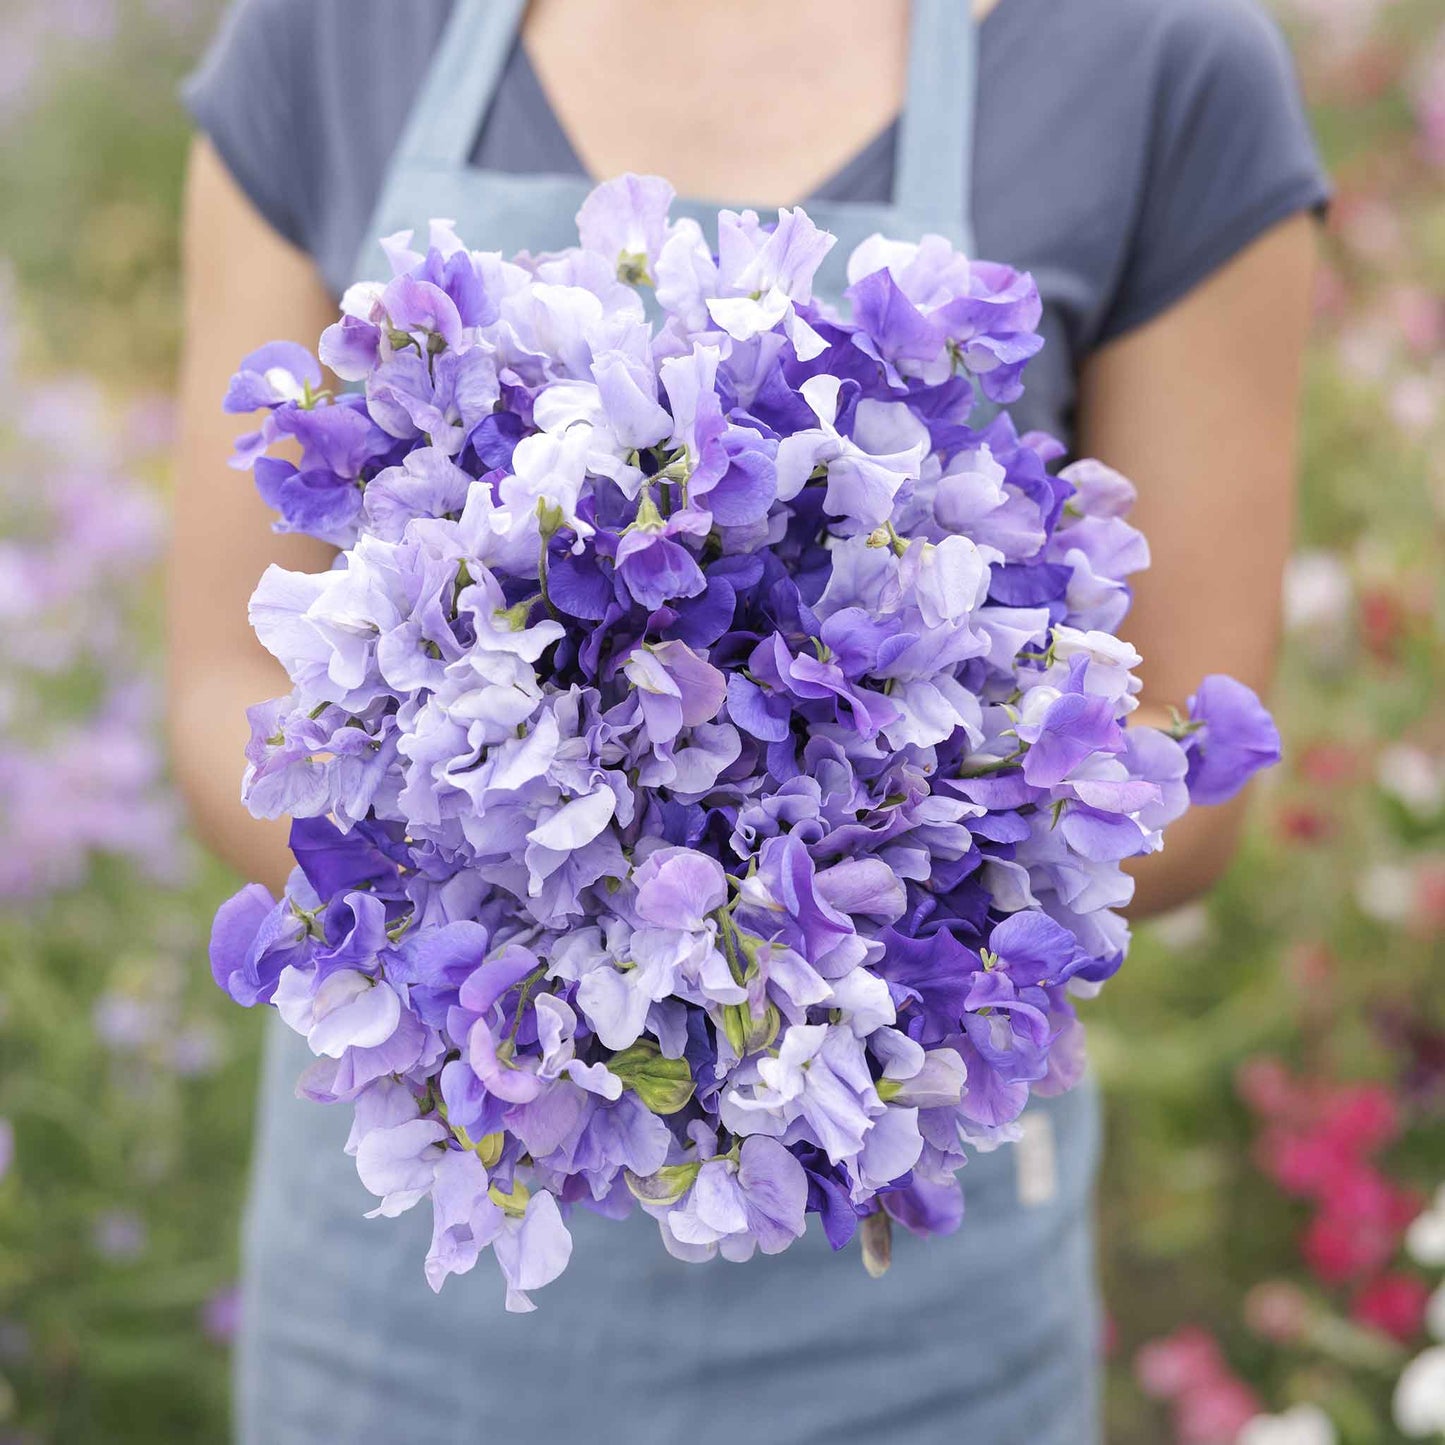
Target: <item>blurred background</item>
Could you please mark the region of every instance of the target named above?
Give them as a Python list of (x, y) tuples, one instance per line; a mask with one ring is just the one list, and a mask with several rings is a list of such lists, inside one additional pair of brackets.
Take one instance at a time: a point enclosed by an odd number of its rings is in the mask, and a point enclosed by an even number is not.
[[(1084, 1013), (1109, 1105), (1110, 1140), (1101, 1208), (1109, 1336), (1109, 1440), (1115, 1445), (1232, 1445), (1251, 1417), (1311, 1404), (1327, 1412), (1343, 1445), (1411, 1439), (1391, 1409), (1400, 1375), (1445, 1329), (1445, 1195), (1429, 1204), (1445, 1173), (1445, 804), (1445, 513), (1445, 17), (1437, 0), (1279, 0), (1338, 192), (1327, 240), (1305, 422), (1303, 521), (1286, 591), (1290, 647), (1275, 701), (1287, 738), (1286, 764), (1257, 791), (1249, 846), (1216, 896), (1143, 930), (1123, 977)], [(214, 989), (203, 959), (211, 911), (235, 884), (186, 839), (165, 781), (157, 724), (158, 562), (166, 528), (168, 399), (178, 332), (176, 224), (187, 128), (174, 94), (215, 23), (216, 0), (0, 0), (0, 1445), (116, 1445), (225, 1440), (227, 1348), (237, 1321), (234, 1242), (246, 1162), (259, 1025)], [(1445, 1368), (1411, 1387), (1445, 1414)], [(1245, 1438), (1316, 1445), (1317, 1433)]]

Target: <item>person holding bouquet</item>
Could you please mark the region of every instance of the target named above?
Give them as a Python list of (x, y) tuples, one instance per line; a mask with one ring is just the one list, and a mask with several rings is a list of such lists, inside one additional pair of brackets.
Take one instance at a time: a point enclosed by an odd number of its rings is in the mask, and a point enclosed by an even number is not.
[[(1153, 566), (1138, 586), (1127, 634), (1147, 659), (1141, 722), (1165, 719), (1208, 670), (1266, 685), (1277, 639), (1276, 607), (1291, 523), (1297, 409), (1317, 214), (1327, 196), (1281, 38), (1248, 0), (979, 0), (971, 17), (955, 0), (748, 0), (681, 7), (654, 0), (310, 0), (239, 0), (187, 94), (198, 124), (185, 217), (187, 312), (171, 602), (172, 716), (176, 767), (204, 839), (248, 877), (279, 887), (292, 867), (283, 826), (252, 821), (235, 798), (247, 707), (283, 689), (246, 623), (247, 599), (267, 562), (316, 571), (329, 563), (324, 543), (273, 533), (265, 507), (218, 468), (232, 440), (216, 408), (237, 356), (279, 336), (312, 345), (352, 281), (384, 274), (377, 238), (444, 214), (472, 246), (534, 253), (567, 245), (590, 180), (628, 171), (665, 175), (683, 195), (771, 207), (798, 203), (838, 238), (837, 263), (865, 237), (942, 235), (972, 254), (1032, 272), (1043, 300), (1043, 346), (1012, 416), (1134, 476)], [(779, 1257), (689, 1269), (660, 1253), (645, 1221), (577, 1220), (575, 1261), (538, 1314), (514, 1318), (470, 1280), (433, 1299), (414, 1268), (416, 1241), (398, 1221), (384, 1234), (361, 1217), (371, 1204), (343, 1153), (345, 1122), (291, 1096), (306, 1050), (279, 1028), (270, 1035), (245, 1248), (245, 1304), (238, 1363), (239, 1437), (250, 1442), (557, 1439), (578, 1428), (602, 1439), (856, 1439), (1083, 1445), (1096, 1438), (1098, 1311), (1089, 1202), (1098, 1150), (1097, 1098), (1089, 1084), (1030, 1106), (1018, 1142), (972, 1160), (964, 1227), (948, 1238), (900, 1241), (882, 1281), (832, 1260), (816, 1231)], [(1207, 888), (1229, 861), (1240, 822), (1236, 805), (1193, 813), (1136, 868), (1135, 916), (1179, 905)], [(817, 289), (837, 301), (846, 283), (825, 265)]]

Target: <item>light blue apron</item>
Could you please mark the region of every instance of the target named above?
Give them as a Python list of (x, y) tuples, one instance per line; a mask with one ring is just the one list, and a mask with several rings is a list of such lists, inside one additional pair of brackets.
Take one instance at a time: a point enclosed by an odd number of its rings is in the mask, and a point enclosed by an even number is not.
[[(244, 1238), (243, 1317), (237, 1356), (237, 1415), (241, 1445), (615, 1445), (739, 1445), (847, 1445), (1092, 1445), (1096, 1440), (1096, 1315), (1090, 1206), (1098, 1139), (1098, 1103), (1091, 1085), (1030, 1107), (1024, 1142), (973, 1159), (964, 1172), (968, 1216), (954, 1237), (921, 1242), (895, 1230), (892, 1269), (879, 1281), (865, 1276), (855, 1245), (835, 1257), (812, 1219), (806, 1238), (781, 1256), (687, 1266), (666, 1255), (651, 1220), (607, 1221), (579, 1210), (570, 1221), (576, 1247), (566, 1274), (536, 1295), (536, 1314), (506, 1315), (501, 1282), (489, 1260), (433, 1297), (422, 1277), (431, 1221), (424, 1205), (398, 1220), (362, 1218), (373, 1204), (343, 1152), (350, 1112), (296, 1099), (294, 1082), (310, 1057), (300, 1039), (275, 1020), (268, 1035), (255, 1163)], [(520, 26), (523, 0), (459, 0), (395, 153), (356, 271), (366, 279), (388, 275), (376, 238), (447, 216), (470, 245), (505, 252), (554, 250), (575, 241), (574, 217), (590, 186), (579, 177), (472, 170), (467, 162)], [(915, 0), (907, 101), (900, 125), (893, 204), (808, 203), (809, 214), (840, 238), (819, 279), (820, 295), (838, 297), (848, 251), (874, 231), (905, 239), (936, 231), (968, 250), (975, 51), (967, 0)], [(673, 214), (693, 214), (712, 234), (717, 204), (678, 202)]]

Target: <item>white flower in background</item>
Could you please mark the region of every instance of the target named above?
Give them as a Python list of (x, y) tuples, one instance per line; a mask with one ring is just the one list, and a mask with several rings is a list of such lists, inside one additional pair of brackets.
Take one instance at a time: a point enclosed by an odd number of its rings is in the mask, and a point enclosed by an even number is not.
[(1405, 1249), (1415, 1261), (1424, 1267), (1445, 1268), (1445, 1184), (1438, 1188), (1430, 1205), (1411, 1223), (1405, 1238)]
[(1339, 631), (1347, 620), (1353, 596), (1353, 585), (1347, 568), (1338, 555), (1327, 551), (1305, 551), (1290, 558), (1285, 572), (1283, 597), (1286, 625), (1292, 631)]
[(1428, 818), (1437, 813), (1445, 802), (1445, 777), (1438, 761), (1419, 747), (1402, 743), (1392, 745), (1381, 752), (1377, 765), (1377, 781), (1384, 792), (1396, 799), (1418, 817)]
[(1406, 1435), (1412, 1438), (1429, 1438), (1445, 1434), (1445, 1344), (1426, 1350), (1409, 1363), (1397, 1383), (1393, 1400), (1393, 1412), (1396, 1425)]
[(1338, 1437), (1330, 1417), (1320, 1407), (1310, 1404), (1301, 1404), (1278, 1415), (1257, 1416), (1245, 1425), (1236, 1438), (1236, 1445), (1336, 1445)]
[(1150, 921), (1150, 932), (1170, 951), (1182, 951), (1202, 946), (1213, 934), (1212, 922), (1208, 907), (1202, 903), (1193, 903), (1172, 910)]
[(1409, 440), (1418, 441), (1430, 432), (1440, 417), (1442, 405), (1442, 385), (1440, 376), (1434, 372), (1425, 374), (1415, 373), (1401, 378), (1391, 387), (1388, 397), (1388, 410), (1397, 427)]
[(1395, 926), (1404, 924), (1410, 918), (1415, 896), (1415, 877), (1411, 868), (1406, 864), (1382, 862), (1366, 867), (1356, 884), (1356, 901), (1362, 911), (1376, 921)]
[(1352, 324), (1341, 330), (1336, 347), (1336, 355), (1341, 368), (1354, 379), (1365, 382), (1382, 382), (1390, 371), (1397, 351), (1397, 340), (1392, 326), (1382, 317)]

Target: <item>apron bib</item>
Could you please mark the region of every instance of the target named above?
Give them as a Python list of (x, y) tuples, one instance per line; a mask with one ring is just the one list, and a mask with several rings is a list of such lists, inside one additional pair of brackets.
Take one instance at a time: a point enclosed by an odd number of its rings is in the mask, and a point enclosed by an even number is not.
[[(390, 279), (378, 239), (408, 228), (423, 236), (430, 218), (446, 216), (468, 246), (505, 253), (553, 251), (576, 243), (575, 216), (595, 181), (571, 175), (527, 174), (472, 168), (468, 162), (525, 13), (525, 0), (459, 0), (395, 151), (355, 267), (358, 280)], [(806, 201), (810, 218), (839, 238), (816, 275), (815, 292), (836, 303), (846, 285), (844, 267), (853, 247), (877, 231), (894, 239), (915, 240), (928, 232), (943, 235), (966, 253), (973, 251), (969, 190), (976, 69), (975, 38), (966, 0), (918, 0), (912, 7), (907, 95), (899, 126), (894, 198), (890, 204)], [(742, 209), (749, 203), (679, 198), (672, 204), (673, 217), (692, 216), (714, 239), (719, 208)]]

